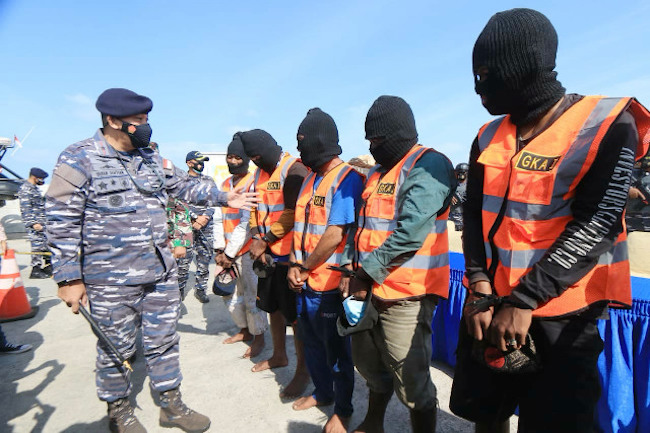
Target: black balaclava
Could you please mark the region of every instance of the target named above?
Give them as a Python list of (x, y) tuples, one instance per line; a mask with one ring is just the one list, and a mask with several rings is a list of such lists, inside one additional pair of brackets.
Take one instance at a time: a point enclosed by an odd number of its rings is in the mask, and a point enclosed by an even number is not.
[[(524, 125), (539, 118), (555, 104), (565, 93), (565, 89), (556, 78), (558, 73), (554, 71), (558, 43), (557, 34), (553, 26), (546, 16), (532, 9), (519, 8), (500, 12), (492, 16), (475, 43), (473, 53), (473, 68), (476, 92), (485, 98), (483, 104), (490, 114), (510, 114), (512, 123), (518, 126)], [(477, 78), (477, 72), (480, 67), (486, 67), (488, 71), (486, 79), (480, 83)]]
[(227, 152), (228, 155), (236, 155), (242, 159), (242, 163), (236, 165), (227, 163), (228, 167), (230, 173), (234, 175), (240, 175), (244, 174), (248, 172), (249, 163), (250, 159), (246, 154), (240, 136), (241, 132), (235, 133), (231, 142), (228, 147)]
[(268, 132), (260, 129), (253, 130), (240, 133), (240, 138), (247, 156), (252, 159), (256, 156), (260, 157), (257, 161), (253, 161), (256, 165), (269, 174), (272, 174), (275, 170), (282, 154), (282, 149)]
[(308, 111), (306, 116), (300, 125), (297, 132), (298, 148), (300, 152), (302, 162), (308, 167), (314, 171), (330, 161), (343, 152), (338, 143), (339, 140), (337, 127), (332, 117), (318, 108), (313, 108)]
[(367, 115), (365, 123), (366, 139), (377, 139), (382, 140), (376, 144), (371, 143), (370, 151), (376, 162), (388, 170), (400, 161), (417, 142), (418, 137), (413, 113), (408, 103), (399, 97), (382, 95), (374, 102)]

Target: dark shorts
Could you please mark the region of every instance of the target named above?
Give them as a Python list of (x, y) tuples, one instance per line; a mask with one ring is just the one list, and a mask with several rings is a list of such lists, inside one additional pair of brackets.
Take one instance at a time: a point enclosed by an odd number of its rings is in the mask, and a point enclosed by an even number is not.
[(541, 371), (524, 374), (509, 374), (496, 372), (475, 361), (471, 354), (472, 340), (462, 322), (457, 352), (457, 361), (451, 393), (450, 408), (454, 414), (474, 422), (492, 423), (503, 421), (510, 417), (519, 405), (519, 432), (592, 432), (595, 407), (601, 393), (597, 361), (603, 347), (595, 319), (576, 316), (560, 320), (533, 320), (530, 331), (542, 363)]
[(282, 265), (276, 265), (272, 275), (267, 278), (258, 278), (257, 303), (258, 308), (269, 313), (273, 313), (279, 310), (290, 324), (294, 323), (297, 317), (296, 304), (296, 296), (294, 292), (289, 289), (287, 277), (288, 271), (288, 266)]

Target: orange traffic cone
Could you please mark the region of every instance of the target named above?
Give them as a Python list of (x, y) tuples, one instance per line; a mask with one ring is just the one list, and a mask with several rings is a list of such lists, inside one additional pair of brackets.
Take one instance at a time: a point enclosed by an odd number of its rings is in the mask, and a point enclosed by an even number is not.
[(8, 249), (3, 258), (0, 268), (0, 322), (4, 322), (25, 319), (35, 316), (38, 311), (38, 307), (32, 307), (29, 302), (26, 293), (15, 257), (14, 250)]

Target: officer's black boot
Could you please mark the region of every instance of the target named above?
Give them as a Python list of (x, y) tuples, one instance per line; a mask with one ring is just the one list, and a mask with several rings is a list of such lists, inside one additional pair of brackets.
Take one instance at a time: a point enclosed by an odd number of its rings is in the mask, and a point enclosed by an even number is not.
[(127, 398), (122, 398), (108, 404), (109, 429), (113, 433), (146, 433), (145, 429), (134, 414), (133, 408)]
[(50, 275), (49, 275), (41, 268), (37, 266), (33, 266), (30, 275), (29, 279), (44, 279), (49, 278)]
[(52, 269), (51, 260), (51, 256), (45, 256), (44, 259), (44, 264), (42, 267), (43, 271), (47, 274), (48, 278), (52, 276)]
[(204, 290), (195, 289), (194, 294), (197, 300), (202, 303), (208, 303), (209, 301), (209, 299), (207, 295)]
[(210, 426), (210, 422), (209, 418), (190, 409), (182, 402), (179, 387), (171, 390), (165, 391), (160, 394), (160, 401), (161, 409), (159, 422), (162, 427), (178, 427), (186, 432), (197, 433), (206, 431)]
[(437, 407), (433, 407), (432, 409), (424, 410), (410, 410), (410, 416), (412, 427), (414, 433), (435, 433), (436, 428), (437, 416)]

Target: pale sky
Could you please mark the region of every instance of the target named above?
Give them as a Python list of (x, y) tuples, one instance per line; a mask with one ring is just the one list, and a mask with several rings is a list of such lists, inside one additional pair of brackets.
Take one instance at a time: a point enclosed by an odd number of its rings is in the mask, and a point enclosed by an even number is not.
[(455, 165), (466, 160), (472, 140), (480, 126), (491, 119), (474, 92), (471, 57), (474, 41), (493, 13), (514, 7), (532, 7), (547, 15), (559, 34), (558, 77), (570, 93), (634, 96), (650, 107), (650, 61), (648, 55), (650, 1), (487, 1), (369, 1), (335, 0), (325, 2), (267, 1), (90, 1), (0, 0), (0, 136), (22, 138), (33, 127), (33, 132), (13, 157), (9, 151), (2, 162), (24, 176), (33, 165), (51, 172), (59, 153), (68, 145), (93, 135), (101, 121), (93, 103), (105, 88), (126, 87), (155, 101), (150, 117), (154, 141), (160, 143), (162, 154), (184, 168), (184, 156), (189, 150), (224, 151), (235, 131), (262, 128), (272, 134), (284, 149), (297, 155), (295, 134), (308, 109), (317, 106), (332, 115), (338, 126), (344, 159), (368, 152), (368, 143), (364, 138), (364, 120), (369, 106), (382, 93), (403, 97), (413, 107), (421, 143), (446, 153)]

